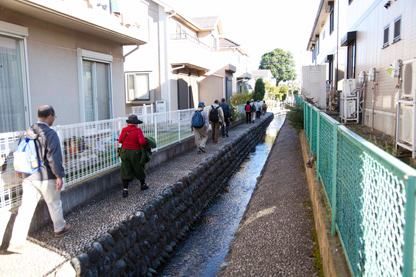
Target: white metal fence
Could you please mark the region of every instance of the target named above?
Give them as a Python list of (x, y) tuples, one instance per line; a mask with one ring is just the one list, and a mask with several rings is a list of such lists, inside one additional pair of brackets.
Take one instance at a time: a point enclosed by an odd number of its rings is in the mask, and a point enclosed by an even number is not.
[[(118, 118), (107, 120), (67, 125), (61, 125), (53, 128), (58, 134), (60, 138), (63, 155), (65, 171), (67, 175), (64, 182), (64, 188), (120, 165), (117, 149), (119, 145), (118, 140), (121, 130), (128, 124), (124, 121), (128, 118)], [(196, 109), (190, 109), (159, 113), (155, 113), (138, 116), (144, 123), (139, 126), (143, 131), (144, 135), (155, 138), (157, 143), (157, 147), (154, 151), (158, 150), (192, 136), (190, 129), (192, 112)], [(13, 153), (16, 149), (20, 138), (24, 131), (18, 131), (20, 132), (0, 133), (0, 163), (1, 167), (0, 176), (0, 212), (8, 211), (12, 208), (20, 205), (22, 192), (21, 186), (22, 178), (15, 173), (13, 167)]]

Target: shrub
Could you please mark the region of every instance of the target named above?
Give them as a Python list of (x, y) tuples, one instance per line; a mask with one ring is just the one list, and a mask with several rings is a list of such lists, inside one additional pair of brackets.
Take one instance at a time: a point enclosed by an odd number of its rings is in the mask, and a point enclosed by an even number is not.
[(286, 105), (286, 109), (288, 109), (289, 110), (286, 115), (286, 119), (288, 120), (290, 125), (299, 133), (303, 128), (303, 105), (299, 104), (301, 105), (289, 106), (291, 105)]

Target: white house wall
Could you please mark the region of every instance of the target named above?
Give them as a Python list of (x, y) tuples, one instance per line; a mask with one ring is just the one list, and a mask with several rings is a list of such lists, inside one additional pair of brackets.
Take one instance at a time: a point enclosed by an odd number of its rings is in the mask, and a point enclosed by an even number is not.
[[(390, 135), (394, 136), (395, 130), (395, 123), (396, 103), (398, 95), (395, 87), (397, 83), (397, 78), (394, 79), (386, 72), (390, 65), (400, 59), (404, 61), (414, 58), (416, 55), (416, 26), (415, 22), (412, 18), (416, 12), (416, 3), (411, 0), (402, 0), (400, 1), (392, 1), (391, 6), (387, 9), (384, 8), (384, 2), (382, 1), (356, 25), (357, 37), (357, 56), (356, 77), (362, 71), (368, 71), (372, 68), (376, 68), (377, 72), (376, 77), (377, 85), (375, 91), (375, 103), (374, 128)], [(372, 105), (372, 83), (368, 83), (365, 96), (363, 124), (373, 126)], [(393, 43), (394, 20), (401, 15), (401, 40)], [(389, 46), (383, 49), (383, 29), (390, 23)]]
[[(163, 45), (163, 41), (159, 42), (160, 40), (165, 38), (159, 36), (159, 27), (163, 33), (163, 21), (161, 21), (159, 17), (160, 11), (163, 17), (164, 12), (159, 10), (159, 6), (153, 2), (150, 2), (147, 17), (149, 32), (149, 39), (147, 44), (142, 45), (136, 50), (130, 54), (125, 58), (124, 67), (124, 72), (138, 72), (149, 73), (149, 80), (150, 100), (140, 101), (131, 103), (127, 103), (127, 97), (125, 92), (124, 94), (125, 108), (128, 114), (132, 112), (132, 107), (139, 105), (153, 103), (157, 100), (161, 100), (161, 88), (162, 84), (160, 80), (161, 76), (167, 73), (159, 69), (159, 65), (162, 69), (164, 60), (159, 57), (163, 48), (159, 48), (159, 44)], [(124, 46), (123, 49), (124, 55), (134, 50), (137, 46)]]
[(40, 105), (47, 104), (53, 105), (58, 115), (55, 125), (77, 123), (81, 121), (80, 101), (79, 96), (77, 54), (78, 48), (110, 55), (113, 57), (112, 68), (112, 102), (113, 117), (125, 116), (124, 98), (123, 63), (122, 50), (119, 43), (85, 34), (56, 25), (21, 15), (5, 9), (0, 14), (0, 20), (14, 24), (27, 27), (29, 34), (27, 38), (27, 45), (30, 99), (31, 124), (37, 119), (37, 109)]

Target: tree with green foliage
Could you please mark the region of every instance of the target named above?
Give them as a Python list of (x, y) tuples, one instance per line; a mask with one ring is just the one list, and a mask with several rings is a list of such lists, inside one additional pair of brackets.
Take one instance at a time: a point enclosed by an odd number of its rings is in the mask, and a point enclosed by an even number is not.
[(260, 78), (256, 80), (255, 87), (253, 95), (253, 97), (255, 101), (259, 100), (263, 100), (265, 93), (265, 84), (262, 78)]
[(287, 51), (287, 52), (279, 48), (273, 49), (273, 51), (263, 54), (260, 64), (259, 69), (267, 69), (271, 70), (272, 74), (276, 79), (276, 85), (277, 87), (280, 81), (287, 81), (296, 79), (295, 67), (295, 63), (291, 52)]

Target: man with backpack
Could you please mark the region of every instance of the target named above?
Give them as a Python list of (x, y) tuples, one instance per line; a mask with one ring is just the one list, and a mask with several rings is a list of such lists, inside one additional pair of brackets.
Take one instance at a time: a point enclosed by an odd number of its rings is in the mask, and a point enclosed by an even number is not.
[(218, 139), (220, 132), (220, 126), (223, 125), (224, 121), (224, 114), (222, 109), (219, 105), (219, 101), (215, 99), (214, 103), (209, 109), (208, 115), (209, 119), (212, 129), (212, 136), (213, 142), (214, 144), (218, 144)]
[(251, 109), (251, 120), (253, 124), (256, 118), (257, 107), (255, 101), (254, 103), (254, 99), (251, 99), (250, 107)]
[(229, 129), (229, 126), (231, 122), (231, 110), (229, 106), (226, 102), (226, 99), (222, 97), (220, 106), (223, 111), (224, 115), (224, 123), (221, 127), (221, 131), (222, 137), (229, 137), (228, 133)]
[(244, 107), (246, 114), (246, 124), (251, 124), (251, 108), (250, 101), (247, 101), (245, 107)]
[(267, 105), (263, 99), (262, 108), (262, 112), (264, 116), (265, 114), (267, 109)]
[(204, 110), (204, 106), (205, 108), (204, 102), (199, 102), (198, 107), (198, 108), (193, 114), (191, 120), (191, 131), (194, 132), (196, 147), (197, 145), (197, 152), (200, 153), (202, 152), (205, 153), (205, 147), (208, 137), (209, 125), (207, 113)]
[(15, 253), (23, 253), (29, 228), (34, 211), (41, 196), (43, 196), (48, 208), (54, 227), (54, 233), (55, 237), (59, 237), (68, 233), (71, 229), (71, 225), (64, 220), (60, 192), (65, 174), (59, 137), (55, 131), (50, 128), (56, 117), (53, 107), (45, 104), (38, 109), (38, 122), (25, 131), (20, 141), (26, 139), (33, 140), (38, 154), (36, 163), (39, 165), (39, 169), (31, 175), (24, 174), (24, 179), (22, 183), (23, 192), (22, 203), (19, 209), (14, 225), (8, 251)]

